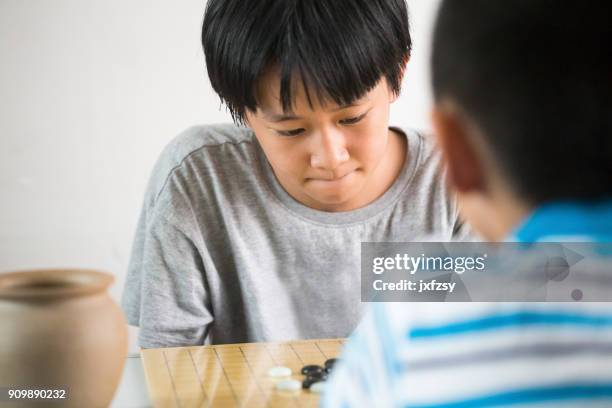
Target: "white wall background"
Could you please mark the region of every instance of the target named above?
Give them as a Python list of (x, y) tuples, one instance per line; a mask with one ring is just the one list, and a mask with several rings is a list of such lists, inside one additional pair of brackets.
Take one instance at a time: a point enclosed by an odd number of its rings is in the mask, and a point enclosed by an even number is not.
[[(205, 0), (0, 0), (0, 273), (20, 269), (44, 267), (85, 267), (105, 270), (117, 276), (110, 293), (118, 302), (122, 290), (133, 235), (148, 175), (160, 151), (173, 136), (192, 124), (223, 122), (231, 120), (211, 88), (206, 75), (199, 39)], [(391, 123), (427, 129), (430, 100), (428, 65), (431, 29), (438, 0), (409, 0), (414, 50), (406, 74), (402, 95), (392, 108)], [(131, 330), (130, 350), (135, 352), (137, 330)]]

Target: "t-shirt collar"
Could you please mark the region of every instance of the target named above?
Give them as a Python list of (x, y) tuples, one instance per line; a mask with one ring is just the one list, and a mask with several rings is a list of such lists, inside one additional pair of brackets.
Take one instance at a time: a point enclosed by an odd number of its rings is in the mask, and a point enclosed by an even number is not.
[(612, 198), (595, 202), (561, 201), (552, 202), (542, 205), (534, 210), (513, 232), (506, 241), (532, 242), (541, 241), (572, 241), (576, 242), (583, 241), (612, 242)]

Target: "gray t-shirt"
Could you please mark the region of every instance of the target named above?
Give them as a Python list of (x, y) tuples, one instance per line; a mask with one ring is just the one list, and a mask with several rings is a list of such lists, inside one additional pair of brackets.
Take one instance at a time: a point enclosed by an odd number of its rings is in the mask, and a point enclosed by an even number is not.
[(413, 130), (393, 128), (408, 137), (406, 162), (395, 182), (381, 197), (364, 207), (349, 212), (324, 212), (307, 207), (293, 199), (278, 182), (252, 131), (232, 125), (194, 126), (172, 140), (158, 159), (148, 185), (133, 245), (122, 303), (129, 324), (140, 327), (139, 344), (143, 348), (315, 338), (345, 337), (356, 327), (364, 305), (360, 301), (360, 246), (362, 241), (414, 241), (429, 233), (450, 240), (453, 234), (467, 234), (458, 219), (457, 207), (442, 179), (440, 157), (428, 140)]

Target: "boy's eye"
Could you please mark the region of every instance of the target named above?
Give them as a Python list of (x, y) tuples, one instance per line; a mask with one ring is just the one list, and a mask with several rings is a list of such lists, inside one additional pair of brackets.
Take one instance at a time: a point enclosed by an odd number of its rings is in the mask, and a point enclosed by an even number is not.
[(367, 112), (363, 114), (356, 117), (344, 119), (340, 120), (339, 123), (343, 125), (351, 125), (357, 123), (363, 119), (366, 116)]
[(302, 133), (305, 130), (302, 128), (298, 128), (300, 129), (284, 130), (279, 130), (275, 131), (280, 135), (285, 136), (296, 136)]

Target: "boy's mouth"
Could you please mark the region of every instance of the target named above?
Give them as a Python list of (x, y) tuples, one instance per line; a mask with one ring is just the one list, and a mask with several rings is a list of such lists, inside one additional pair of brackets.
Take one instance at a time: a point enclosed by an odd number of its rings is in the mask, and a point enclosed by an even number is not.
[(358, 169), (351, 169), (351, 170), (344, 172), (343, 172), (338, 175), (332, 174), (330, 178), (330, 176), (321, 175), (323, 176), (314, 177), (310, 177), (306, 178), (306, 181), (314, 181), (331, 182), (335, 182), (340, 181), (346, 178), (357, 170)]

